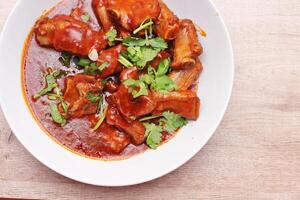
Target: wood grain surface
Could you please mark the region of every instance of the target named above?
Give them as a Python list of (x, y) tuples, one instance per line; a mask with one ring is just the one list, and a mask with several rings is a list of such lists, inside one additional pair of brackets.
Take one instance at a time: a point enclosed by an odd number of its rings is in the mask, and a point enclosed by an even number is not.
[[(233, 94), (228, 110), (220, 126), (208, 144), (189, 162), (172, 173), (157, 180), (136, 186), (117, 188), (94, 187), (76, 182), (61, 176), (44, 166), (28, 153), (12, 134), (0, 110), (0, 197), (28, 198), (41, 199), (107, 199), (150, 200), (171, 199), (175, 200), (200, 199), (224, 199), (233, 200), (237, 199), (296, 200), (300, 199), (300, 54), (300, 0), (214, 0), (221, 13), (224, 17), (231, 35), (235, 54), (236, 73)], [(0, 29), (1, 29), (16, 0), (0, 0)]]

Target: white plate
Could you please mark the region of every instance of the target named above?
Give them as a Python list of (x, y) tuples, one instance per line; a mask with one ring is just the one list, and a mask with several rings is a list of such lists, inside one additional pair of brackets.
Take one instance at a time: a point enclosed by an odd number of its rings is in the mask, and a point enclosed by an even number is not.
[(0, 101), (3, 111), (10, 126), (16, 136), (29, 152), (48, 167), (65, 176), (84, 183), (102, 186), (123, 186), (136, 184), (152, 180), (168, 173), (182, 165), (195, 155), (207, 142), (218, 126), (224, 114), (230, 98), (233, 82), (234, 69), (232, 48), (230, 38), (222, 19), (218, 11), (210, 0), (165, 0), (180, 18), (189, 18), (204, 28), (208, 35), (205, 39), (201, 38), (205, 53), (201, 56), (204, 66), (204, 70), (200, 80), (199, 95), (202, 101), (201, 116), (197, 122), (193, 122), (184, 128), (171, 140), (156, 150), (150, 150), (126, 160), (116, 161), (102, 161), (89, 159), (72, 153), (56, 143), (45, 133), (39, 127), (31, 115), (25, 103), (21, 89), (21, 59), (23, 46), (27, 36), (35, 22), (44, 10), (48, 9), (56, 4), (59, 0), (19, 0), (7, 21), (0, 38)]

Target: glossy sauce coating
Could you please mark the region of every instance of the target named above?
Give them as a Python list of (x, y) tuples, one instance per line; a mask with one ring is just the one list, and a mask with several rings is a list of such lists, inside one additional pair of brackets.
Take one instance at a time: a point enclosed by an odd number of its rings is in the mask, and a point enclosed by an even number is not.
[[(202, 48), (198, 40), (195, 27), (190, 20), (179, 20), (166, 5), (157, 0), (137, 0), (133, 1), (111, 0), (86, 1), (80, 0), (76, 3), (72, 1), (64, 1), (40, 19), (28, 39), (24, 54), (24, 80), (27, 99), (31, 110), (42, 127), (61, 144), (73, 151), (89, 157), (113, 160), (126, 158), (146, 150), (148, 148), (145, 144), (146, 138), (145, 134), (150, 133), (139, 119), (153, 114), (157, 115), (169, 111), (191, 120), (196, 120), (199, 115), (200, 100), (195, 92), (191, 90), (202, 70), (201, 64), (197, 57), (202, 52)], [(127, 47), (121, 44), (110, 48), (108, 44), (106, 33), (110, 28), (116, 28), (119, 36), (127, 35), (147, 19), (151, 19), (158, 25), (154, 30), (156, 34), (167, 40), (174, 40), (174, 49), (170, 48), (159, 53), (157, 57), (148, 64), (157, 70), (158, 66), (162, 60), (175, 57), (172, 68), (178, 70), (169, 75), (178, 86), (179, 90), (164, 94), (159, 92), (151, 87), (147, 94), (134, 98), (131, 91), (142, 86), (130, 87), (122, 82), (128, 79), (138, 79), (147, 72), (136, 67), (126, 68), (119, 63), (119, 56), (123, 54)], [(45, 87), (45, 74), (50, 69), (64, 71), (65, 75), (56, 81), (62, 92), (61, 100), (49, 100), (46, 94), (39, 99), (31, 98), (41, 89)], [(74, 63), (69, 67), (62, 66), (58, 59), (64, 51), (84, 57), (88, 57), (94, 62), (80, 70)], [(58, 108), (59, 112), (67, 121), (66, 125), (59, 126), (57, 121), (50, 112), (49, 103), (54, 101)], [(163, 131), (162, 136), (162, 142), (166, 141), (174, 135)], [(85, 21), (80, 16), (85, 13), (91, 17)], [(158, 125), (161, 121), (154, 119), (149, 121)], [(97, 98), (101, 99), (101, 94), (107, 102), (101, 103)], [(97, 16), (103, 30), (97, 24)], [(146, 31), (141, 31), (141, 35), (146, 35)], [(91, 50), (95, 50), (92, 57)], [(99, 119), (103, 119), (100, 126)], [(68, 105), (67, 110), (64, 103)]]
[(43, 46), (52, 47), (58, 51), (67, 51), (74, 54), (83, 56), (87, 56), (92, 48), (99, 51), (103, 49), (107, 46), (107, 42), (106, 37), (104, 33), (100, 31), (94, 31), (85, 23), (74, 18), (70, 16), (64, 15), (58, 15), (50, 19), (48, 18), (44, 18), (38, 21), (36, 27), (37, 27), (35, 32), (36, 38), (39, 44)]
[(158, 0), (125, 0), (127, 1), (121, 0), (108, 0), (107, 3), (106, 7), (111, 16), (117, 21), (120, 26), (129, 31), (133, 31), (136, 28), (142, 23), (146, 20), (149, 19), (156, 20), (158, 17), (160, 13), (160, 8)]
[[(148, 147), (144, 144), (137, 146), (130, 144), (130, 139), (127, 135), (105, 123), (95, 132), (91, 132), (91, 127), (93, 127), (97, 121), (94, 117), (94, 115), (86, 116), (82, 118), (74, 118), (70, 117), (66, 126), (62, 127), (54, 123), (53, 122), (49, 113), (49, 101), (47, 96), (41, 97), (38, 101), (34, 101), (32, 98), (39, 90), (45, 86), (45, 80), (44, 75), (49, 68), (68, 71), (68, 76), (73, 76), (79, 72), (76, 68), (73, 67), (69, 68), (63, 67), (58, 60), (61, 53), (46, 47), (42, 47), (35, 41), (35, 33), (32, 32), (27, 41), (27, 48), (24, 49), (24, 64), (23, 75), (25, 84), (24, 88), (28, 104), (35, 117), (45, 131), (61, 144), (76, 153), (94, 158), (100, 158), (106, 160), (124, 159), (130, 157), (146, 150)], [(59, 14), (67, 14), (71, 13), (72, 9), (78, 5), (72, 1), (64, 1), (48, 13), (49, 18)], [(91, 19), (89, 25), (95, 30), (99, 29), (96, 18), (93, 14), (91, 7), (91, 0), (84, 1), (83, 10), (91, 15)], [(64, 78), (58, 79), (59, 87), (66, 89)], [(107, 151), (116, 153), (115, 155), (106, 153)], [(93, 113), (96, 105), (92, 105), (92, 111)], [(107, 141), (117, 141), (109, 144)], [(126, 147), (122, 152), (119, 151)], [(82, 77), (81, 77), (81, 79), (87, 79)], [(77, 76), (77, 82), (79, 81)], [(164, 136), (167, 138), (170, 136)]]

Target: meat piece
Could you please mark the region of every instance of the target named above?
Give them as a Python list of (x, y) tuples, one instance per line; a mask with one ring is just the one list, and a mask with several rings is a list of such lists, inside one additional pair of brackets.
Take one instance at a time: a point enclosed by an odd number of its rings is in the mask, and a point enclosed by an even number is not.
[(95, 114), (97, 110), (98, 103), (94, 103), (87, 99), (87, 93), (91, 92), (92, 94), (96, 95), (100, 94), (99, 93), (102, 89), (102, 81), (101, 79), (97, 79), (93, 76), (86, 75), (80, 74), (76, 74), (78, 75), (66, 77), (65, 80), (65, 84), (66, 86), (64, 94), (64, 100), (68, 102), (69, 104), (69, 108), (67, 114), (67, 118), (78, 118), (82, 117), (86, 115)]
[(122, 71), (119, 78), (121, 82), (122, 82), (128, 79), (136, 79), (134, 80), (138, 79), (139, 75), (139, 69), (138, 71), (137, 67), (130, 67), (132, 68), (128, 68)]
[(118, 154), (120, 153), (129, 145), (130, 141), (130, 137), (126, 134), (122, 132), (110, 125), (105, 122), (103, 122), (97, 131), (93, 132), (89, 132), (88, 137), (83, 137), (82, 140), (82, 148), (85, 153), (89, 155), (96, 155), (100, 153), (101, 154), (105, 153), (106, 154)]
[(203, 69), (203, 67), (200, 61), (198, 60), (196, 64), (192, 67), (187, 69), (179, 70), (172, 71), (169, 76), (174, 82), (177, 86), (179, 91), (180, 90), (186, 90), (188, 89), (198, 80), (199, 76)]
[(35, 29), (36, 39), (38, 43), (42, 46), (51, 47), (58, 51), (66, 51), (75, 54), (83, 56), (87, 56), (92, 49), (99, 51), (103, 49), (107, 46), (107, 42), (105, 34), (102, 32), (98, 32), (91, 30), (89, 26), (85, 23), (81, 21), (75, 19), (69, 16), (63, 15), (59, 15), (52, 18), (53, 19), (45, 18), (41, 19), (36, 25)]
[(154, 99), (151, 94), (148, 96), (142, 96), (134, 99), (128, 88), (127, 88), (123, 85), (121, 85), (118, 90), (117, 92), (112, 95), (112, 101), (122, 114), (124, 116), (129, 119), (134, 119), (140, 116), (142, 116), (151, 113), (156, 106), (155, 100)]
[(131, 136), (131, 141), (132, 139), (133, 144), (138, 145), (142, 144), (144, 142), (145, 138), (145, 129), (144, 125), (140, 122), (139, 121), (135, 121), (129, 122), (124, 119), (120, 114), (117, 108), (114, 107), (110, 105), (108, 107), (106, 119), (107, 123), (111, 125), (116, 126), (117, 128), (122, 130)]
[(167, 51), (164, 51), (160, 52), (154, 60), (150, 62), (150, 65), (155, 69), (157, 69), (161, 61), (165, 59), (170, 58), (171, 56)]
[(157, 106), (153, 112), (153, 114), (159, 114), (165, 111), (171, 111), (184, 117), (191, 120), (196, 120), (199, 116), (200, 100), (195, 92), (193, 92), (188, 90), (186, 91), (179, 91), (171, 92), (165, 95), (159, 93), (155, 93), (154, 95), (157, 102)]
[(177, 16), (170, 10), (164, 2), (160, 1), (161, 12), (156, 22), (155, 31), (157, 34), (159, 36), (166, 40), (171, 40), (175, 39), (179, 31), (179, 20)]
[(73, 9), (70, 15), (71, 17), (79, 21), (83, 20), (81, 18), (81, 17), (84, 13), (83, 14), (82, 8), (78, 7), (74, 8), (76, 9)]
[(114, 78), (115, 79), (111, 79), (107, 80), (106, 85), (105, 83), (104, 91), (106, 91), (110, 93), (113, 93), (117, 91), (120, 84), (119, 81), (118, 81)]
[(84, 4), (84, 0), (78, 0), (77, 5), (72, 11), (71, 10), (70, 16), (77, 20), (82, 21), (82, 15), (84, 15), (83, 8)]
[(111, 19), (113, 19), (109, 14), (108, 10), (107, 9), (109, 0), (93, 0), (92, 2), (92, 6), (100, 24), (101, 24), (104, 31), (104, 32), (108, 32), (109, 30), (116, 29), (118, 32), (118, 37), (121, 38), (125, 38), (130, 36), (132, 34), (122, 27), (118, 27), (116, 23)]
[(158, 17), (160, 13), (160, 6), (158, 0), (125, 0), (127, 1), (121, 0), (109, 0), (105, 6), (111, 17), (112, 17), (113, 21), (117, 22), (120, 26), (131, 32), (135, 29), (143, 22), (147, 19), (151, 19), (155, 21)]
[(195, 65), (197, 60), (197, 58), (203, 51), (203, 49), (198, 39), (196, 29), (192, 21), (187, 19), (185, 19), (180, 22), (180, 30), (175, 40), (174, 47), (174, 59), (172, 64), (172, 68), (176, 70), (181, 69), (185, 69)]
[(105, 78), (114, 74), (118, 73), (122, 71), (122, 66), (119, 62), (118, 60), (120, 53), (126, 49), (123, 45), (119, 45), (106, 50), (105, 50), (101, 52), (97, 61), (98, 66), (99, 65), (104, 63), (107, 62), (110, 64), (104, 68), (100, 75), (101, 78)]
[(107, 9), (107, 6), (108, 0), (93, 0), (92, 2), (92, 6), (96, 15), (98, 19), (101, 24), (104, 31), (107, 32), (112, 29), (115, 29), (115, 27), (109, 16)]

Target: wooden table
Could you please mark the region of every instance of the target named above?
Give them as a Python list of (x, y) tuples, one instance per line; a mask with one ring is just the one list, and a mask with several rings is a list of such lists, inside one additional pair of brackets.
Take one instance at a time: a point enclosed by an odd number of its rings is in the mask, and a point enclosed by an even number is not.
[[(276, 199), (281, 200), (300, 199), (300, 53), (300, 0), (214, 0), (223, 15), (230, 31), (235, 52), (236, 72), (233, 94), (228, 110), (222, 123), (208, 144), (189, 162), (174, 172), (157, 180), (141, 185), (119, 188), (94, 187), (76, 182), (61, 176), (47, 168), (30, 155), (16, 139), (0, 111), (0, 197), (59, 199), (126, 199), (133, 200), (171, 199), (175, 200), (190, 199)], [(0, 26), (1, 28), (16, 0), (0, 0)]]

